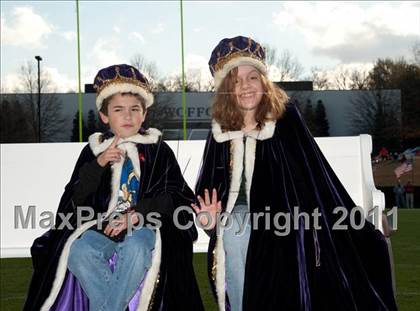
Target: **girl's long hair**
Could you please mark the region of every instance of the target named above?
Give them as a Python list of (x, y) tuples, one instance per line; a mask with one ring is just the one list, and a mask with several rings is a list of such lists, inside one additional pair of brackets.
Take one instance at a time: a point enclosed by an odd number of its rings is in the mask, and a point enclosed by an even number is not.
[[(219, 123), (223, 130), (227, 131), (240, 130), (244, 125), (244, 119), (241, 111), (237, 103), (237, 98), (234, 91), (236, 78), (238, 73), (238, 68), (234, 67), (227, 75), (222, 82), (216, 94), (213, 104), (212, 117)], [(287, 93), (268, 79), (265, 75), (259, 72), (264, 92), (260, 103), (257, 108), (255, 118), (258, 123), (259, 130), (263, 126), (266, 121), (273, 121), (278, 119), (283, 115), (288, 98)]]

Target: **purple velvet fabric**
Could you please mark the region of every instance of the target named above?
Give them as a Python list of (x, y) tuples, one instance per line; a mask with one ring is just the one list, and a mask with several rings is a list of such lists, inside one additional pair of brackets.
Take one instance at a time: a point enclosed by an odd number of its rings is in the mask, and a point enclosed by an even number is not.
[[(148, 186), (140, 187), (138, 204), (142, 214), (147, 215), (152, 212), (159, 212), (161, 216), (162, 228), (161, 226), (162, 246), (161, 267), (159, 271), (161, 280), (155, 294), (156, 303), (154, 309), (158, 309), (164, 300), (169, 301), (172, 309), (181, 309), (185, 311), (197, 311), (204, 310), (194, 272), (192, 261), (192, 243), (197, 237), (197, 231), (195, 225), (187, 230), (180, 230), (173, 224), (173, 214), (177, 206), (189, 206), (194, 200), (195, 195), (185, 182), (173, 151), (163, 140), (159, 139), (158, 143), (137, 145), (141, 169), (140, 184)], [(75, 230), (69, 230), (66, 225), (62, 226), (63, 220), (57, 216), (56, 227), (63, 227), (63, 230), (51, 229), (35, 239), (31, 247), (33, 272), (23, 308), (24, 311), (39, 311), (49, 296), (55, 280), (59, 261), (68, 238), (73, 234)], [(72, 213), (69, 222), (73, 228), (78, 227), (76, 213), (74, 213), (74, 196), (81, 182), (80, 173), (85, 165), (93, 162), (96, 158), (89, 145), (85, 145), (78, 158), (70, 179), (60, 200), (57, 212), (67, 216)], [(103, 173), (96, 191), (85, 198), (76, 203), (80, 206), (89, 206), (93, 208), (95, 213), (95, 218), (101, 213), (106, 212), (111, 194), (112, 171), (109, 166)], [(187, 211), (183, 211), (177, 216), (183, 225), (193, 222), (193, 215)]]
[[(256, 141), (252, 183), (249, 196), (252, 228), (247, 251), (243, 299), (243, 310), (329, 311), (333, 310), (370, 311), (397, 311), (392, 284), (390, 259), (385, 237), (368, 222), (361, 228), (357, 229), (352, 225), (351, 213), (356, 205), (325, 158), (308, 129), (295, 105), (287, 104), (285, 114), (277, 121), (273, 136), (269, 139)], [(217, 189), (218, 198), (225, 209), (230, 195), (232, 154), (230, 141), (218, 142), (210, 134), (205, 147), (200, 174), (196, 184), (196, 194), (204, 195), (206, 189)], [(212, 290), (217, 299), (216, 283), (213, 279), (214, 250), (216, 246), (217, 228), (207, 232), (210, 236), (208, 255), (208, 273)], [(317, 210), (320, 215), (318, 225), (314, 224), (314, 216), (307, 229), (306, 223), (300, 215), (295, 215), (295, 206), (299, 212), (311, 215)], [(346, 230), (338, 230), (334, 228), (342, 215), (334, 211), (336, 207), (344, 207), (348, 213), (345, 219)], [(289, 232), (282, 231), (283, 235), (277, 235), (279, 215), (289, 215)], [(363, 215), (357, 216), (354, 223), (361, 223)], [(261, 214), (265, 217), (252, 217)]]
[(88, 299), (86, 295), (81, 287), (79, 282), (71, 272), (67, 270), (64, 282), (59, 294), (55, 302), (50, 311), (73, 310), (89, 310), (89, 304)]
[(227, 283), (225, 280), (225, 285), (224, 287), (227, 299), (226, 298), (225, 310), (227, 311), (231, 311), (231, 308), (229, 300), (227, 293)]
[[(89, 302), (88, 298), (77, 279), (69, 270), (67, 270), (64, 282), (58, 295), (53, 305), (50, 309), (50, 311), (89, 311)], [(130, 301), (128, 307), (130, 311), (136, 311), (139, 301), (139, 300), (144, 283), (143, 281), (138, 288), (135, 294)], [(113, 272), (117, 261), (117, 257), (115, 253), (109, 260), (109, 266), (112, 272)]]

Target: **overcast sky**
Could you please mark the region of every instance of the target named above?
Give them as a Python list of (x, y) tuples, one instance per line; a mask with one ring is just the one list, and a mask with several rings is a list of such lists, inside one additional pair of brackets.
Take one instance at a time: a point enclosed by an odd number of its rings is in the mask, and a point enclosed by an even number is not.
[[(184, 36), (185, 58), (187, 69), (201, 70), (203, 79), (210, 79), (207, 62), (213, 48), (221, 39), (239, 35), (250, 36), (279, 50), (288, 49), (292, 55), (298, 59), (305, 69), (303, 76), (307, 76), (314, 66), (330, 71), (353, 66), (369, 68), (378, 57), (412, 57), (411, 48), (415, 42), (420, 40), (420, 2), (393, 2), (389, 1), (375, 2), (341, 2), (217, 1), (184, 1)], [(156, 62), (160, 75), (165, 76), (181, 73), (180, 17), (179, 1), (80, 1), (80, 8), (82, 85), (92, 82), (95, 74), (102, 67), (117, 63), (128, 63), (136, 53), (141, 53), (146, 59)], [(3, 91), (13, 91), (17, 85), (20, 66), (30, 60), (36, 66), (35, 55), (40, 55), (43, 59), (40, 66), (52, 76), (59, 92), (76, 91), (77, 71), (76, 13), (76, 1), (7, 1), (1, 0), (1, 82)]]

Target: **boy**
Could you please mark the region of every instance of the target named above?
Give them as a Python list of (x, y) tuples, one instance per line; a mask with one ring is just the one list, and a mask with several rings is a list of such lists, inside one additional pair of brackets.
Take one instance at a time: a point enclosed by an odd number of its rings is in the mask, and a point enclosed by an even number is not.
[[(153, 103), (153, 98), (146, 78), (132, 66), (121, 64), (101, 69), (95, 78), (94, 86), (97, 92), (96, 103), (101, 120), (111, 128), (107, 133), (94, 133), (89, 139), (89, 144), (82, 151), (58, 209), (59, 213), (73, 213), (69, 220), (72, 225), (80, 222), (81, 217), (87, 218), (86, 212), (95, 219), (84, 223), (76, 229), (51, 230), (36, 240), (31, 249), (34, 267), (34, 273), (24, 309), (29, 310), (119, 310), (131, 309), (144, 310), (164, 308), (169, 309), (198, 310), (203, 309), (192, 266), (192, 243), (197, 237), (196, 229), (180, 230), (174, 225), (173, 216), (176, 207), (189, 205), (193, 200), (193, 194), (184, 180), (172, 151), (159, 137), (161, 133), (155, 129), (144, 130), (141, 126), (146, 116), (146, 111)], [(178, 221), (184, 225), (191, 219), (191, 215), (185, 211), (178, 214)]]

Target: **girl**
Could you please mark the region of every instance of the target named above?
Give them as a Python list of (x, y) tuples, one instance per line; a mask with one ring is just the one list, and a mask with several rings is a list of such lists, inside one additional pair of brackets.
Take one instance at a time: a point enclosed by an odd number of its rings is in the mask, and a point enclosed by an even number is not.
[[(359, 230), (351, 228), (349, 218), (341, 223), (349, 226), (347, 230), (333, 230), (333, 226), (341, 214), (333, 214), (333, 208), (343, 205), (349, 212), (355, 205), (319, 149), (295, 106), (289, 103), (285, 93), (268, 80), (264, 60), (265, 56), (263, 48), (251, 38), (239, 37), (222, 39), (213, 51), (209, 63), (211, 72), (215, 80), (216, 96), (213, 106), (213, 118), (212, 129), (205, 147), (202, 166), (196, 188), (198, 202), (192, 205), (197, 213), (208, 212), (211, 218), (200, 217), (202, 224), (207, 226), (210, 239), (208, 258), (210, 281), (220, 310), (397, 310), (392, 288), (389, 257), (384, 236), (369, 223)], [(215, 221), (220, 211), (225, 213), (220, 222)]]

